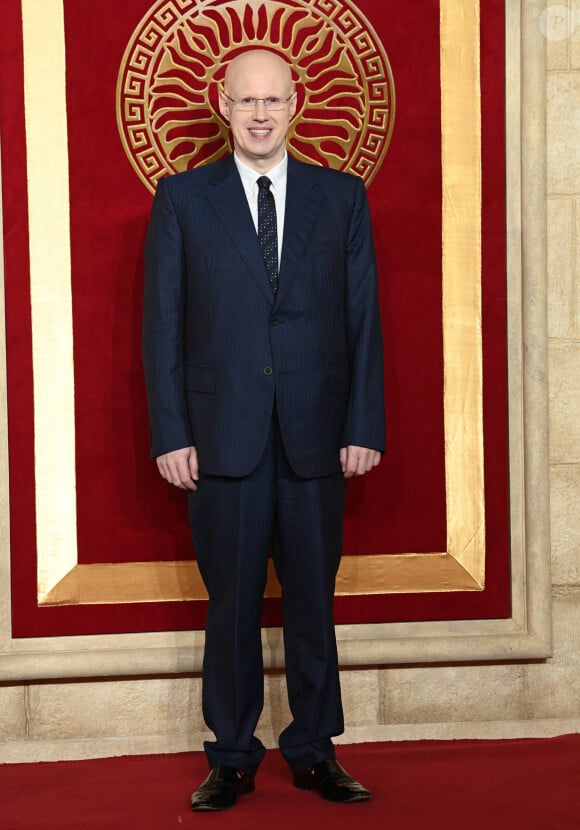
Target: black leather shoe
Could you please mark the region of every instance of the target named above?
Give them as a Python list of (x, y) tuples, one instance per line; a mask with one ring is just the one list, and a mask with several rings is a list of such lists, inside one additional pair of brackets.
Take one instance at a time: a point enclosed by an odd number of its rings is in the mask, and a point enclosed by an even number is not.
[(358, 782), (351, 777), (335, 759), (329, 759), (317, 763), (310, 769), (304, 773), (294, 773), (294, 786), (301, 789), (317, 789), (322, 798), (335, 803), (345, 803), (366, 801), (371, 797), (371, 793)]
[(217, 811), (227, 809), (235, 805), (238, 795), (243, 795), (254, 791), (254, 775), (242, 771), (230, 766), (221, 765), (212, 769), (206, 779), (191, 796), (191, 809), (195, 811)]

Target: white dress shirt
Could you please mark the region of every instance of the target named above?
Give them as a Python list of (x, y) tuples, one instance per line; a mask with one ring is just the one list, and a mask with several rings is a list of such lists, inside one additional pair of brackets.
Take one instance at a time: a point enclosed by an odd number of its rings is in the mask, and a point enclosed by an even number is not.
[(258, 190), (257, 179), (266, 174), (272, 183), (270, 189), (274, 196), (276, 208), (278, 247), (278, 264), (280, 260), (282, 248), (285, 211), (287, 176), (288, 157), (286, 151), (282, 160), (270, 170), (264, 173), (259, 173), (244, 163), (234, 151), (234, 158), (242, 183), (256, 230), (258, 232)]

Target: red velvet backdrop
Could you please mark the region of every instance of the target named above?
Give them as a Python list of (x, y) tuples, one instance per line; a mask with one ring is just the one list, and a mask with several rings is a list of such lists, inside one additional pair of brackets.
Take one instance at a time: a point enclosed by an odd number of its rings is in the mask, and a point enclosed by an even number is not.
[[(184, 494), (164, 485), (148, 457), (148, 434), (140, 355), (142, 251), (151, 197), (129, 164), (120, 141), (115, 118), (115, 92), (120, 61), (135, 27), (151, 5), (149, 0), (102, 0), (93, 4), (64, 0), (66, 41), (76, 408), (78, 549), (80, 563), (191, 559)], [(370, 21), (388, 53), (398, 94), (395, 127), (387, 158), (369, 190), (379, 264), (385, 340), (388, 453), (370, 478), (351, 483), (345, 520), (345, 555), (442, 551), (446, 550), (441, 293), (441, 160), (438, 0), (410, 3), (358, 0), (357, 6)], [(13, 614), (14, 636), (26, 636), (184, 629), (203, 626), (204, 603), (164, 603), (79, 607), (36, 607), (32, 377), (21, 18), (19, 0), (5, 0), (0, 39), (0, 101), (6, 274)], [(482, 2), (484, 409), (486, 495), (486, 590), (481, 592), (345, 597), (336, 599), (337, 622), (372, 622), (504, 617), (510, 614), (507, 464), (504, 171), (504, 51), (503, 0)], [(266, 601), (265, 623), (278, 623), (278, 601)]]

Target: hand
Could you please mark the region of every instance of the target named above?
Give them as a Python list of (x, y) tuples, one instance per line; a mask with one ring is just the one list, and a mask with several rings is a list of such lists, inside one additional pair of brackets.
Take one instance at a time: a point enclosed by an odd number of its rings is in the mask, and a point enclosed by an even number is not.
[(340, 462), (344, 478), (348, 479), (357, 476), (363, 475), (371, 470), (378, 465), (381, 459), (381, 454), (379, 451), (354, 445), (350, 445), (340, 449)]
[(175, 486), (181, 489), (193, 491), (197, 490), (197, 482), (199, 477), (198, 458), (195, 447), (186, 447), (158, 456), (156, 461), (159, 472), (164, 479)]

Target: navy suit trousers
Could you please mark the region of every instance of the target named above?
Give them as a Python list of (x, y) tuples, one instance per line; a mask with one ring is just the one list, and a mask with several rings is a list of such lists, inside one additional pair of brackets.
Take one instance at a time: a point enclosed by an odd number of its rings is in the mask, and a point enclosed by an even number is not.
[(344, 729), (333, 614), (335, 580), (342, 550), (342, 521), (346, 485), (341, 473), (309, 480), (296, 476), (288, 462), (274, 417), (267, 445), (257, 469), (242, 478), (200, 475), (197, 491), (189, 494), (189, 518), (200, 570), (209, 595), (203, 674), (203, 714), (208, 727), (213, 731), (217, 740), (204, 743), (210, 767), (223, 763), (250, 772), (255, 771), (265, 752), (264, 746), (254, 733), (263, 705), (263, 670), (260, 622), (268, 553), (272, 548), (275, 567), (282, 589), (283, 624), (287, 686), (292, 721), (279, 737), (281, 751), (294, 772), (305, 771), (318, 761), (335, 757), (331, 737), (342, 733)]

